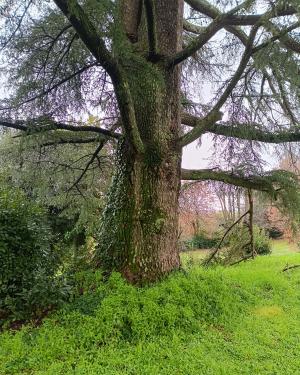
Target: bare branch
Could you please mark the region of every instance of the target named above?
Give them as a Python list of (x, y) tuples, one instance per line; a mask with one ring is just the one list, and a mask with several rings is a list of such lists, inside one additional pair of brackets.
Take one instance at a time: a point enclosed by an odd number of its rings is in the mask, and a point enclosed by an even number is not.
[(248, 40), (247, 44), (239, 65), (235, 73), (232, 77), (228, 85), (216, 104), (212, 110), (213, 111), (219, 111), (222, 106), (223, 106), (230, 95), (243, 74), (252, 54), (252, 49), (255, 37), (258, 29), (258, 26), (254, 26), (251, 31)]
[(69, 20), (73, 27), (80, 37), (86, 46), (97, 60), (110, 75), (113, 76), (116, 74), (117, 68), (117, 64), (110, 53), (107, 49), (104, 42), (97, 31), (92, 23), (89, 19), (85, 14), (82, 8), (76, 0), (53, 0), (56, 4), (61, 10), (63, 13)]
[(238, 264), (244, 261), (251, 259), (253, 259), (252, 256), (252, 254), (250, 254), (230, 264), (230, 266), (233, 266)]
[(299, 264), (294, 265), (290, 266), (287, 264), (282, 271), (283, 272), (285, 272), (292, 269), (299, 268), (300, 266)]
[(29, 0), (28, 4), (26, 5), (24, 10), (22, 14), (19, 19), (19, 20), (15, 28), (9, 37), (5, 42), (3, 46), (1, 46), (0, 51), (1, 53), (13, 39), (18, 32), (21, 27), (23, 21), (27, 13), (29, 8), (33, 2), (33, 0)]
[(249, 210), (242, 215), (227, 229), (219, 242), (217, 246), (208, 257), (208, 258), (205, 259), (202, 264), (206, 266), (209, 264), (216, 255), (220, 248), (224, 240), (228, 234), (245, 216), (249, 214)]
[(68, 191), (72, 190), (73, 187), (77, 186), (87, 172), (89, 168), (94, 161), (97, 157), (99, 153), (102, 149), (104, 146), (106, 142), (105, 140), (102, 140), (96, 149), (91, 158), (80, 175), (68, 190)]

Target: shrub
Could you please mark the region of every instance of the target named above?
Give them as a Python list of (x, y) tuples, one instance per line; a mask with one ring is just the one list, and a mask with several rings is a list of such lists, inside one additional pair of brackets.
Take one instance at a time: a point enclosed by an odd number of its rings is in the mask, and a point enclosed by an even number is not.
[(270, 239), (266, 232), (263, 228), (259, 228), (258, 226), (254, 226), (254, 247), (257, 254), (262, 255), (270, 254), (271, 252), (271, 244)]
[(284, 233), (280, 228), (274, 227), (270, 227), (272, 228), (267, 228), (268, 233), (270, 238), (275, 239), (281, 238), (284, 234)]
[(51, 247), (51, 233), (46, 220), (46, 215), (43, 209), (36, 204), (27, 199), (21, 191), (17, 190), (8, 189), (1, 187), (0, 190), (0, 320), (9, 316), (15, 319), (24, 318), (41, 309), (48, 307), (56, 301), (57, 297), (57, 286), (58, 280), (54, 280), (54, 274), (58, 264), (58, 260)]
[(185, 241), (185, 247), (189, 249), (208, 249), (216, 247), (219, 241), (219, 238), (215, 237), (210, 238), (205, 232), (200, 232), (189, 240)]

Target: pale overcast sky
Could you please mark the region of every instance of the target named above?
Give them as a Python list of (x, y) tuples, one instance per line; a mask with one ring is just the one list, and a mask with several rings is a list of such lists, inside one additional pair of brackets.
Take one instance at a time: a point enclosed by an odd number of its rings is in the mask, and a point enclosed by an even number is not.
[[(208, 135), (203, 135), (201, 146), (199, 146), (198, 141), (196, 141), (184, 148), (183, 152), (182, 161), (182, 167), (189, 169), (197, 169), (208, 168), (211, 161), (213, 144), (212, 137)], [(264, 161), (266, 162), (265, 169), (268, 170), (275, 168), (278, 164), (278, 159), (275, 154), (272, 146), (268, 146), (266, 150), (262, 155)]]

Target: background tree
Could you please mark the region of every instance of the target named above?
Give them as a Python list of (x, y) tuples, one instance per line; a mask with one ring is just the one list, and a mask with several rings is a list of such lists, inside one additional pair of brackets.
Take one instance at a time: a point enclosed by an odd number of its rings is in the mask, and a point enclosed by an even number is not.
[[(28, 136), (42, 131), (52, 133), (57, 130), (91, 132), (98, 136), (95, 149), (96, 155), (109, 138), (119, 139), (115, 162), (115, 174), (101, 222), (101, 242), (97, 254), (97, 262), (108, 271), (119, 270), (130, 282), (141, 283), (156, 280), (180, 265), (177, 243), (178, 233), (178, 200), (180, 180), (217, 180), (247, 188), (261, 190), (278, 199), (287, 199), (286, 188), (297, 190), (297, 183), (292, 174), (282, 171), (253, 173), (252, 169), (224, 170), (180, 170), (182, 148), (207, 133), (222, 136), (229, 149), (246, 140), (255, 155), (255, 142), (273, 143), (298, 142), (300, 138), (299, 125), (299, 4), (298, 0), (282, 1), (221, 1), (186, 0), (184, 9), (184, 0), (141, 0), (97, 1), (55, 0), (51, 2), (28, 0), (6, 0), (1, 5), (3, 64), (3, 71), (9, 78), (6, 98), (2, 102), (2, 114), (1, 125), (23, 131)], [(101, 120), (88, 127), (79, 123), (80, 115), (92, 112), (101, 115)], [(202, 90), (204, 98), (201, 104), (195, 104), (196, 89)]]
[(183, 184), (180, 193), (179, 201), (180, 215), (180, 226), (183, 231), (185, 226), (190, 225), (193, 231), (191, 234), (194, 236), (198, 235), (206, 226), (206, 231), (208, 230), (209, 220), (214, 212), (216, 202), (216, 198), (208, 182), (195, 182), (193, 183), (189, 183)]

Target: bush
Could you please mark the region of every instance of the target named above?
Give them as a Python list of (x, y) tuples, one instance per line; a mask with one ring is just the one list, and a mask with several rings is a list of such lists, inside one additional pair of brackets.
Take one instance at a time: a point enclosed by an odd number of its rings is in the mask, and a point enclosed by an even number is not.
[(265, 230), (256, 226), (254, 226), (254, 246), (255, 250), (258, 255), (266, 255), (271, 253), (271, 244), (269, 236), (267, 235)]
[(46, 220), (46, 215), (43, 209), (36, 204), (26, 199), (23, 193), (18, 190), (10, 190), (0, 187), (0, 322), (8, 316), (17, 319), (28, 317), (33, 313), (48, 307), (58, 299), (57, 286), (58, 280), (54, 280), (54, 275), (58, 264), (58, 260), (51, 247), (51, 233)]
[(194, 236), (192, 239), (185, 241), (185, 247), (189, 249), (208, 249), (216, 247), (219, 241), (219, 238), (213, 237), (214, 238), (209, 238), (206, 233), (202, 232)]
[(270, 227), (272, 228), (267, 228), (268, 233), (270, 238), (275, 239), (281, 238), (284, 234), (284, 232), (280, 229), (276, 227)]

